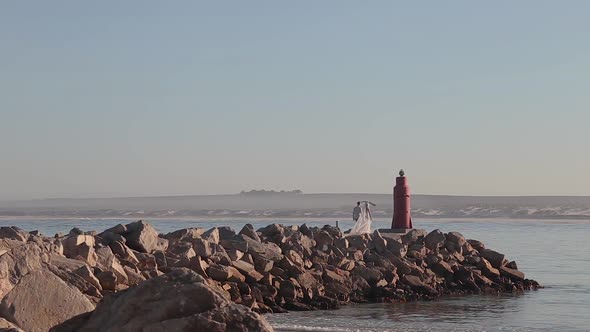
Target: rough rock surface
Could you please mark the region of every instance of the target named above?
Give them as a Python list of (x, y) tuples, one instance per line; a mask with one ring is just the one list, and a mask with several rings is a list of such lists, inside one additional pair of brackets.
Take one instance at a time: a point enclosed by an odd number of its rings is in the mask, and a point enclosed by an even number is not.
[[(24, 331), (45, 330), (63, 321), (58, 331), (72, 331), (84, 328), (88, 331), (101, 331), (94, 328), (99, 321), (130, 325), (129, 329), (112, 329), (126, 331), (195, 330), (249, 330), (251, 324), (262, 324), (251, 311), (259, 313), (282, 312), (289, 310), (335, 309), (347, 303), (386, 302), (432, 300), (445, 295), (515, 292), (541, 288), (537, 282), (526, 278), (516, 262), (507, 260), (503, 254), (485, 247), (482, 242), (466, 238), (458, 232), (427, 231), (414, 229), (402, 236), (377, 232), (360, 235), (350, 235), (333, 226), (315, 227), (272, 224), (257, 230), (248, 224), (238, 233), (228, 227), (218, 227), (207, 230), (196, 228), (182, 229), (161, 236), (145, 220), (123, 225), (118, 225), (98, 234), (74, 229), (66, 236), (46, 237), (34, 232), (29, 234), (15, 227), (5, 227), (0, 234), (0, 297), (4, 306), (0, 316)], [(197, 293), (197, 288), (218, 306), (210, 310), (200, 306), (204, 302), (178, 294), (178, 289)], [(73, 298), (66, 303), (75, 307), (64, 311), (60, 305), (51, 307), (46, 303), (53, 297), (59, 299), (64, 296)], [(39, 306), (26, 304), (32, 298), (32, 294), (42, 294)], [(99, 308), (92, 314), (75, 315), (90, 310), (97, 303)], [(159, 308), (152, 297), (170, 312), (155, 312)], [(132, 299), (147, 306), (130, 306)], [(254, 317), (259, 323), (244, 321), (245, 317)]]
[(195, 273), (187, 269), (179, 269), (144, 282), (104, 301), (90, 314), (55, 327), (51, 331), (57, 332), (73, 330), (83, 332), (120, 331), (139, 332), (144, 331), (161, 332), (178, 331), (206, 331), (210, 332), (235, 331), (273, 331), (264, 318), (244, 307), (232, 303), (206, 284), (204, 279)]
[(91, 311), (95, 308), (94, 304), (80, 292), (77, 288), (70, 286), (47, 269), (43, 268), (25, 275), (19, 282), (3, 299), (0, 305), (0, 315), (27, 331), (32, 332), (46, 332), (52, 327), (67, 320), (74, 316)]
[(24, 332), (23, 330), (17, 327), (17, 326), (5, 319), (0, 317), (0, 331), (3, 332)]

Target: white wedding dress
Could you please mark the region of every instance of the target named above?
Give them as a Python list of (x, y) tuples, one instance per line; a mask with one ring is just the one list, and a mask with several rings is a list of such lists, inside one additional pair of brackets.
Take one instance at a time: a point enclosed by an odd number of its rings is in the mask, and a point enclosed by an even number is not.
[(351, 230), (350, 234), (360, 234), (371, 233), (371, 227), (372, 219), (369, 206), (369, 203), (365, 202), (361, 207), (361, 212), (359, 218)]

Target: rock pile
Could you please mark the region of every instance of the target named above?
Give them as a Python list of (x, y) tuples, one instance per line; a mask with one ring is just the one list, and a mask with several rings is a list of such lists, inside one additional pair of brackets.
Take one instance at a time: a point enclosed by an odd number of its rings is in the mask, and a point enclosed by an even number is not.
[(101, 233), (72, 230), (66, 236), (44, 237), (35, 232), (27, 233), (15, 227), (0, 227), (0, 327), (30, 331), (104, 331), (114, 328), (126, 331), (191, 331), (198, 328), (214, 331), (272, 331), (259, 313), (338, 308), (342, 304), (353, 302), (385, 302), (433, 299), (446, 294), (467, 294), (509, 292), (519, 292), (540, 287), (537, 282), (527, 279), (514, 262), (509, 262), (501, 253), (488, 249), (479, 241), (465, 239), (460, 233), (452, 232), (413, 230), (403, 236), (393, 237), (380, 234), (346, 235), (334, 227), (286, 226), (275, 224), (256, 230), (250, 225), (244, 226), (238, 233), (228, 227), (182, 229), (168, 234), (160, 234), (146, 222), (139, 221), (124, 225), (118, 225)]

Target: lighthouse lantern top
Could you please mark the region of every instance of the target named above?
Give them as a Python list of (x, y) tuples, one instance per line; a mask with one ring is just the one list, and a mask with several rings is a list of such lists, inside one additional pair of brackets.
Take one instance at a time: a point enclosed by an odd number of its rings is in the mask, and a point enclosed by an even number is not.
[(406, 173), (402, 170), (404, 169), (400, 169), (399, 174), (402, 178), (405, 174)]

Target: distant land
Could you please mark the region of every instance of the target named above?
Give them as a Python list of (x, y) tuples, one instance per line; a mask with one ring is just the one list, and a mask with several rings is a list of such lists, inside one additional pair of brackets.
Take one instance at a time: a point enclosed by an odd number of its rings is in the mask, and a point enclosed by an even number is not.
[[(265, 218), (332, 218), (342, 220), (350, 218), (352, 208), (358, 200), (369, 200), (377, 205), (372, 211), (375, 218), (391, 218), (392, 210), (392, 194), (366, 194), (360, 193), (338, 194), (329, 193), (305, 194), (299, 190), (287, 191), (275, 191), (259, 190), (226, 195), (205, 195), (183, 196), (66, 199), (48, 199), (24, 201), (0, 202), (0, 217), (94, 217), (107, 218), (111, 217), (142, 218), (208, 217)], [(515, 218), (538, 219), (590, 219), (590, 196), (464, 196), (424, 195), (418, 194), (412, 196), (412, 214), (414, 218)]]

